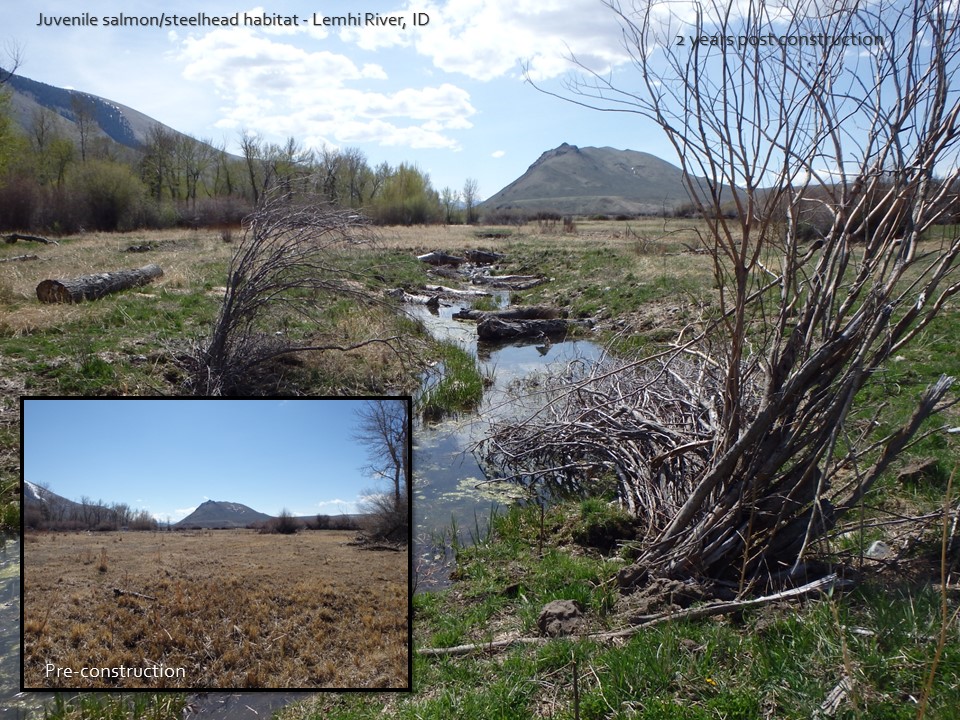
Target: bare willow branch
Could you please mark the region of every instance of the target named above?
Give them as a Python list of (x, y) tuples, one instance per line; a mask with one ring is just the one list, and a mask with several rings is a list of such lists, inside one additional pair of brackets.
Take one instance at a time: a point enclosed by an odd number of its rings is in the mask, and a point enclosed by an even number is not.
[(674, 576), (701, 574), (749, 582), (798, 568), (811, 547), (868, 494), (878, 477), (949, 400), (953, 378), (941, 378), (918, 398), (915, 414), (882, 440), (861, 427), (880, 411), (864, 405), (862, 392), (895, 354), (917, 338), (960, 291), (957, 275), (960, 234), (937, 225), (960, 214), (960, 15), (935, 0), (904, 0), (891, 3), (711, 0), (690, 5), (650, 0), (605, 0), (622, 27), (622, 39), (640, 82), (619, 80), (583, 65), (559, 96), (598, 110), (633, 113), (658, 126), (675, 149), (692, 202), (703, 218), (700, 243), (712, 260), (717, 290), (713, 310), (683, 342), (683, 352), (617, 365), (575, 379), (575, 388), (553, 387), (553, 399), (525, 421), (501, 425), (483, 448), (491, 465), (520, 480), (586, 489), (605, 474), (615, 476), (624, 505), (648, 526), (636, 567)]
[(371, 338), (355, 343), (298, 341), (288, 335), (286, 328), (292, 320), (318, 328), (323, 312), (333, 298), (349, 297), (361, 303), (379, 302), (365, 287), (362, 275), (351, 269), (351, 250), (370, 241), (372, 236), (366, 219), (354, 210), (333, 208), (323, 203), (300, 199), (295, 202), (280, 193), (266, 199), (244, 223), (244, 236), (230, 264), (223, 302), (211, 336), (197, 351), (194, 373), (194, 393), (206, 395), (216, 395), (233, 392), (255, 368), (276, 357), (296, 352), (356, 349), (374, 343), (383, 343), (395, 347), (399, 338)]

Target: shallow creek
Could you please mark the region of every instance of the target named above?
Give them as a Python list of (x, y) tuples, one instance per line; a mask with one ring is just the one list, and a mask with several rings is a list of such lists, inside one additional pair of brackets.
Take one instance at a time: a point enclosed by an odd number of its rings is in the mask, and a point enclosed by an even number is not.
[(479, 358), (482, 375), (493, 378), (493, 384), (485, 390), (483, 400), (476, 412), (435, 423), (416, 420), (413, 457), (414, 477), (415, 567), (418, 591), (440, 588), (447, 584), (450, 567), (450, 535), (456, 531), (460, 543), (467, 543), (486, 532), (489, 515), (494, 508), (522, 499), (522, 489), (510, 483), (487, 482), (478, 460), (471, 451), (493, 423), (518, 412), (507, 390), (516, 382), (535, 373), (553, 370), (559, 372), (571, 362), (593, 363), (601, 356), (602, 348), (594, 342), (579, 340), (543, 344), (477, 345), (475, 323), (458, 321), (451, 318), (462, 306), (443, 307), (435, 314), (422, 307), (414, 311), (435, 338), (454, 341)]
[(20, 540), (16, 538), (0, 538), (0, 720), (10, 720), (28, 717), (31, 710), (36, 710), (41, 707), (44, 697), (19, 693), (20, 669)]
[[(503, 483), (488, 483), (472, 449), (492, 423), (517, 411), (506, 391), (512, 383), (527, 376), (555, 368), (559, 371), (570, 362), (596, 362), (603, 350), (595, 343), (581, 340), (542, 344), (477, 346), (475, 323), (454, 320), (452, 315), (464, 306), (443, 306), (435, 314), (420, 306), (410, 309), (436, 338), (455, 342), (478, 357), (483, 375), (493, 378), (477, 411), (439, 422), (415, 421), (414, 444), (414, 560), (418, 591), (441, 588), (449, 583), (451, 532), (457, 531), (459, 543), (467, 543), (486, 530), (491, 510), (523, 497), (518, 487)], [(20, 560), (19, 541), (14, 539), (0, 550), (0, 720), (42, 717), (42, 705), (53, 696), (49, 693), (16, 693), (19, 685)], [(202, 693), (193, 696), (186, 717), (190, 720), (250, 720), (270, 717), (275, 710), (310, 695), (302, 692), (262, 692), (254, 693)], [(506, 293), (500, 296), (501, 305), (506, 303)]]

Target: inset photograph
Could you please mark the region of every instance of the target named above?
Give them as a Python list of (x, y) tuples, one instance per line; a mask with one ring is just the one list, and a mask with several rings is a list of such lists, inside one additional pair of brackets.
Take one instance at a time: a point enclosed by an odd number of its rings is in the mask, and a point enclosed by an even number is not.
[(410, 399), (68, 399), (24, 398), (21, 402), (23, 425), (22, 689), (409, 689), (411, 660), (410, 513)]

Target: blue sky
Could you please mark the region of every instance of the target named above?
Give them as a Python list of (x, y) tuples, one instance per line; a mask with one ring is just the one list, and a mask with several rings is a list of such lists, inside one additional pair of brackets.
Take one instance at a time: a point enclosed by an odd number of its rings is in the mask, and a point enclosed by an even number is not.
[(363, 473), (366, 451), (353, 438), (362, 401), (333, 399), (259, 400), (36, 400), (24, 401), (24, 478), (75, 501), (84, 496), (109, 503), (120, 502), (149, 511), (161, 521), (182, 519), (207, 499), (242, 503), (258, 511), (276, 515), (285, 507), (296, 515), (353, 513), (363, 493), (377, 484)]
[[(14, 43), (22, 50), (21, 74), (34, 80), (93, 93), (134, 108), (194, 137), (221, 142), (236, 152), (241, 131), (259, 132), (268, 141), (281, 143), (291, 135), (310, 147), (360, 147), (370, 163), (411, 161), (430, 174), (435, 188), (461, 189), (467, 177), (478, 180), (481, 197), (490, 196), (521, 175), (544, 152), (565, 142), (581, 146), (607, 146), (645, 151), (675, 161), (661, 134), (635, 115), (600, 114), (540, 93), (525, 82), (523, 68), (529, 67), (531, 77), (553, 90), (572, 67), (566, 58), (573, 53), (600, 72), (615, 71), (637, 82), (621, 44), (619, 26), (613, 13), (597, 0), (442, 0), (254, 3), (241, 0), (177, 0), (160, 3), (140, 0), (4, 2), (0, 47)], [(299, 15), (299, 27), (235, 28), (195, 27), (103, 28), (102, 17), (122, 13), (133, 16), (159, 15), (166, 14), (229, 16)], [(313, 24), (313, 14), (377, 13), (403, 17), (408, 27), (327, 28)], [(85, 12), (102, 19), (97, 27), (37, 27), (40, 17), (78, 16)], [(431, 22), (425, 27), (412, 27), (412, 13), (426, 13)]]

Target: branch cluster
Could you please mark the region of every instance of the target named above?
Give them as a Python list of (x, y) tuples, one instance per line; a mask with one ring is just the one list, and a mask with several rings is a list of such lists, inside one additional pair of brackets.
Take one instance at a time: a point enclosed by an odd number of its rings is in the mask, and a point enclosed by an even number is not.
[(330, 298), (349, 296), (361, 302), (373, 302), (373, 297), (357, 280), (359, 274), (349, 269), (350, 248), (370, 240), (366, 219), (354, 210), (336, 209), (320, 203), (292, 202), (283, 196), (274, 196), (263, 203), (244, 223), (244, 236), (230, 264), (223, 302), (211, 336), (197, 354), (194, 387), (198, 394), (213, 395), (234, 392), (256, 367), (278, 356), (298, 351), (347, 350), (374, 342), (388, 342), (392, 339), (374, 338), (349, 346), (300, 342), (288, 336), (287, 329), (292, 321), (316, 327)]

